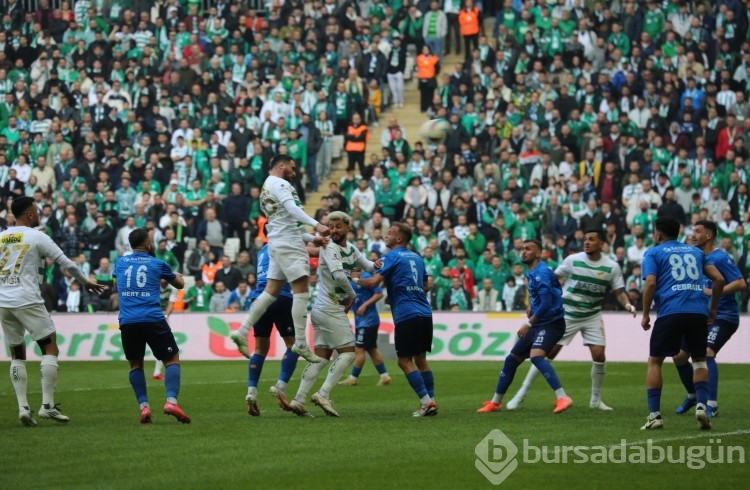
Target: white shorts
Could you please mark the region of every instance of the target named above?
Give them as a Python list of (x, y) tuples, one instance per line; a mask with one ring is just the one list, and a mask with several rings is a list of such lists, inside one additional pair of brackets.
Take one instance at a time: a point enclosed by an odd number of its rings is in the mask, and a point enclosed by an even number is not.
[(269, 264), (267, 278), (291, 283), (300, 278), (310, 275), (309, 256), (306, 245), (301, 238), (298, 243), (294, 242), (287, 242), (269, 241), (268, 249), (269, 251)]
[(558, 341), (558, 345), (568, 345), (579, 331), (581, 332), (584, 341), (584, 345), (606, 346), (604, 326), (602, 316), (599, 314), (588, 318), (578, 319), (565, 318), (566, 326), (566, 330), (564, 336)]
[(30, 333), (33, 340), (36, 341), (46, 338), (55, 332), (55, 328), (50, 316), (43, 304), (38, 304), (20, 308), (4, 308), (0, 307), (0, 321), (7, 346), (13, 346), (25, 344), (24, 336), (26, 331)]
[(314, 306), (311, 313), (311, 320), (314, 330), (314, 347), (326, 347), (330, 349), (336, 349), (344, 347), (354, 346), (355, 342), (355, 338), (353, 330), (348, 318), (342, 309), (316, 309)]

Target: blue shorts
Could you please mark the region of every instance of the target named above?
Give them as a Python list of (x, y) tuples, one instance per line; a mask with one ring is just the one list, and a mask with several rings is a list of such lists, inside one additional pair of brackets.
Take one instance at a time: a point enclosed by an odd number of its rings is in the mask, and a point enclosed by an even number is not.
[(706, 356), (707, 338), (707, 315), (694, 313), (678, 313), (657, 318), (653, 326), (650, 341), (650, 356), (661, 358), (673, 356), (680, 352), (681, 345), (694, 357), (700, 358)]
[[(712, 325), (708, 327), (707, 344), (707, 348), (713, 350), (715, 356), (738, 329), (738, 324), (721, 319), (716, 319)], [(682, 341), (681, 349), (689, 353), (691, 353), (684, 337)]]
[(293, 299), (281, 296), (270, 306), (258, 322), (253, 328), (254, 337), (269, 338), (274, 324), (278, 332), (281, 337), (287, 337), (294, 336), (294, 325), (291, 312)]
[(379, 326), (374, 326), (370, 327), (361, 327), (355, 329), (355, 347), (361, 348), (367, 350), (376, 349), (377, 347), (378, 330)]
[(144, 360), (145, 354), (145, 350), (147, 344), (157, 359), (161, 361), (167, 361), (173, 358), (179, 351), (175, 338), (166, 320), (159, 322), (143, 322), (120, 325), (122, 346), (127, 360), (132, 361)]
[(530, 351), (534, 349), (540, 349), (549, 354), (552, 349), (565, 334), (566, 326), (564, 318), (541, 326), (532, 326), (526, 336), (522, 339), (518, 340), (512, 349), (511, 353), (521, 358), (525, 359), (530, 357)]

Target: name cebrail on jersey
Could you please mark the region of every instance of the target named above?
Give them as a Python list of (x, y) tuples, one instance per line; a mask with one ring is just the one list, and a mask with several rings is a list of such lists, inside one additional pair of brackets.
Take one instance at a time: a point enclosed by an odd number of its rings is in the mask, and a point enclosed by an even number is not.
[(676, 291), (692, 290), (693, 291), (702, 291), (703, 287), (701, 285), (695, 284), (676, 284), (671, 287), (671, 290)]

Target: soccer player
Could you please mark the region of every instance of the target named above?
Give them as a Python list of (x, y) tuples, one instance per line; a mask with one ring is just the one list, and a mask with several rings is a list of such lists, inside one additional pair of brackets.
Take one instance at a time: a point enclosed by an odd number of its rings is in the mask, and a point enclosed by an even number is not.
[(88, 290), (101, 294), (107, 286), (90, 281), (80, 270), (46, 234), (36, 229), (40, 223), (39, 211), (32, 197), (20, 197), (13, 200), (11, 211), (15, 219), (15, 225), (0, 233), (0, 321), (7, 346), (11, 353), (10, 376), (17, 398), (19, 409), (18, 418), (24, 426), (36, 426), (27, 398), (26, 346), (23, 338), (27, 330), (42, 352), (41, 369), (42, 404), (38, 412), (38, 417), (64, 423), (69, 422), (69, 417), (61, 413), (55, 404), (54, 397), (58, 375), (58, 350), (55, 327), (44, 305), (40, 290), (40, 270), (44, 271), (45, 257), (58, 264), (63, 271), (67, 271)]
[(131, 232), (128, 239), (134, 253), (117, 259), (114, 273), (120, 306), (119, 319), (123, 350), (130, 366), (129, 379), (140, 407), (140, 423), (145, 424), (153, 422), (148, 400), (144, 364), (145, 346), (149, 346), (155, 357), (165, 365), (165, 385), (167, 398), (163, 410), (165, 414), (174, 416), (180, 423), (190, 423), (190, 419), (179, 406), (177, 399), (180, 388), (180, 373), (179, 350), (175, 339), (160, 306), (160, 292), (161, 280), (165, 280), (176, 289), (183, 289), (184, 281), (180, 274), (175, 272), (164, 262), (154, 257), (155, 247), (150, 232), (144, 228), (137, 228)]
[[(739, 313), (734, 294), (745, 289), (747, 285), (733, 259), (725, 252), (714, 245), (717, 232), (715, 221), (701, 220), (694, 225), (692, 243), (704, 252), (706, 264), (714, 265), (726, 282), (718, 306), (717, 315), (708, 332), (706, 361), (708, 372), (708, 395), (706, 409), (707, 417), (712, 418), (718, 414), (718, 387), (719, 379), (716, 355), (737, 330), (739, 323)], [(673, 358), (682, 382), (688, 393), (683, 403), (675, 411), (679, 414), (684, 414), (697, 403), (695, 387), (693, 381), (693, 367), (688, 361), (690, 353), (684, 345), (678, 355)], [(712, 285), (709, 281), (703, 290), (706, 295), (710, 295)]]
[(326, 415), (338, 417), (338, 412), (333, 409), (330, 399), (330, 393), (355, 359), (355, 339), (347, 314), (355, 300), (356, 296), (348, 277), (358, 266), (371, 272), (376, 268), (374, 263), (364, 258), (357, 248), (346, 241), (351, 221), (349, 216), (341, 211), (328, 214), (328, 225), (331, 231), (331, 242), (320, 250), (320, 260), (318, 268), (319, 292), (312, 307), (311, 320), (315, 333), (315, 352), (323, 361), (319, 363), (309, 363), (303, 372), (300, 387), (290, 405), (293, 412), (301, 416), (310, 416), (305, 404), (307, 396), (320, 372), (324, 369), (335, 350), (339, 354), (328, 369), (328, 374), (320, 390), (312, 396), (313, 403), (321, 408)]
[(521, 257), (528, 268), (527, 276), (529, 300), (527, 315), (528, 319), (518, 332), (518, 340), (505, 360), (492, 400), (484, 402), (483, 406), (476, 411), (480, 413), (488, 413), (502, 411), (502, 399), (512, 382), (518, 366), (528, 357), (535, 367), (540, 371), (554, 391), (557, 398), (553, 413), (559, 413), (569, 408), (573, 403), (572, 399), (566, 395), (554, 369), (546, 357), (565, 334), (565, 324), (561, 285), (550, 268), (540, 260), (542, 252), (542, 244), (537, 240), (524, 240)]
[[(350, 377), (338, 384), (353, 386), (358, 385), (358, 379), (368, 353), (380, 377), (377, 386), (383, 386), (391, 383), (392, 379), (387, 372), (382, 354), (377, 346), (377, 339), (380, 319), (376, 304), (384, 296), (379, 286), (373, 289), (366, 289), (357, 284), (353, 285), (357, 297), (353, 306), (355, 317), (355, 330), (356, 334), (355, 345), (355, 358)], [(353, 278), (361, 278), (366, 279), (373, 276), (365, 271), (358, 275), (354, 273)]]
[[(705, 409), (708, 393), (708, 373), (706, 359), (708, 326), (713, 322), (717, 314), (717, 307), (725, 282), (721, 274), (714, 265), (706, 263), (703, 251), (696, 247), (676, 241), (681, 224), (673, 218), (658, 218), (655, 223), (654, 240), (656, 245), (645, 253), (642, 268), (642, 275), (644, 280), (642, 328), (646, 331), (651, 330), (650, 311), (653, 301), (657, 307), (658, 315), (651, 333), (647, 375), (647, 399), (650, 413), (642, 430), (663, 429), (663, 422), (660, 412), (661, 393), (663, 384), (661, 367), (666, 356), (675, 356), (679, 351), (683, 336), (687, 351), (691, 353), (694, 371), (693, 378), (697, 400), (695, 417), (703, 430), (712, 428)], [(707, 315), (702, 282), (701, 271), (713, 282), (710, 305)]]
[(426, 353), (432, 349), (433, 325), (432, 312), (425, 287), (427, 280), (427, 275), (422, 258), (418, 254), (406, 248), (412, 238), (412, 230), (407, 224), (395, 222), (389, 229), (385, 241), (389, 252), (380, 259), (382, 263), (373, 277), (354, 279), (355, 283), (365, 288), (373, 288), (385, 282), (394, 320), (396, 352), (399, 366), (420, 400), (420, 407), (413, 413), (413, 417), (436, 416), (439, 410), (434, 398), (434, 377), (426, 358)]
[[(555, 271), (557, 277), (563, 285), (563, 301), (566, 329), (564, 335), (552, 349), (546, 357), (552, 361), (564, 346), (568, 345), (579, 331), (583, 335), (584, 344), (589, 347), (592, 358), (592, 367), (591, 371), (592, 387), (590, 407), (595, 409), (613, 410), (602, 401), (600, 396), (605, 374), (605, 333), (601, 312), (601, 308), (607, 288), (611, 288), (618, 302), (636, 318), (636, 308), (630, 304), (629, 298), (625, 291), (622, 271), (618, 264), (602, 254), (602, 249), (607, 240), (602, 229), (592, 229), (585, 232), (584, 251), (565, 258)], [(524, 399), (532, 383), (539, 376), (539, 370), (532, 364), (519, 392), (507, 403), (507, 409), (512, 410), (517, 408)]]
[[(160, 285), (160, 307), (164, 312), (167, 323), (177, 300), (177, 290), (168, 283), (164, 283)], [(159, 380), (164, 380), (163, 369), (164, 371), (164, 363), (157, 359), (155, 363), (154, 371), (152, 375), (152, 379)]]
[(260, 196), (261, 209), (268, 219), (268, 249), (270, 258), (265, 289), (253, 303), (240, 329), (231, 334), (231, 340), (235, 343), (242, 354), (249, 358), (247, 337), (250, 329), (257, 323), (266, 311), (278, 298), (285, 283), (290, 282), (293, 293), (291, 312), (295, 330), (295, 342), (291, 350), (310, 362), (318, 363), (323, 361), (309, 349), (306, 338), (309, 267), (309, 256), (305, 243), (312, 241), (313, 237), (304, 233), (303, 224), (311, 225), (323, 238), (329, 234), (329, 228), (304, 213), (298, 194), (293, 185), (296, 174), (296, 163), (289, 155), (278, 154), (271, 159), (271, 168), (262, 188)]
[[(260, 416), (257, 400), (257, 387), (263, 367), (264, 362), (270, 348), (270, 338), (272, 329), (275, 325), (287, 348), (281, 362), (281, 370), (276, 384), (270, 388), (271, 393), (285, 411), (290, 411), (291, 407), (287, 404), (285, 389), (297, 365), (298, 356), (292, 352), (291, 347), (294, 343), (294, 325), (291, 313), (293, 297), (291, 288), (288, 283), (283, 286), (279, 297), (254, 326), (253, 331), (255, 339), (255, 349), (248, 365), (248, 389), (246, 397), (248, 412), (251, 416)], [(256, 289), (250, 294), (250, 302), (255, 301), (261, 294), (267, 282), (267, 276), (270, 258), (267, 244), (257, 253), (257, 268), (256, 272), (257, 284)]]

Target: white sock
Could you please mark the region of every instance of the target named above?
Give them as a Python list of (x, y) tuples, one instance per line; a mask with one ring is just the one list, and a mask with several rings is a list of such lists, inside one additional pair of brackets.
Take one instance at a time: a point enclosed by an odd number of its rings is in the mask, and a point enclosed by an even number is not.
[(430, 403), (433, 400), (428, 396), (430, 395), (425, 395), (424, 397), (420, 398), (420, 403), (423, 407), (424, 406)]
[(707, 403), (707, 405), (713, 408), (717, 408), (718, 406), (718, 402), (715, 400), (708, 400)]
[(238, 333), (246, 338), (249, 333), (250, 328), (256, 324), (271, 305), (275, 302), (277, 298), (264, 291), (252, 304), (238, 332)]
[(562, 387), (560, 388), (555, 390), (555, 394), (558, 399), (560, 398), (564, 398), (567, 396), (566, 393)]
[(309, 298), (309, 293), (295, 293), (293, 296), (293, 300), (291, 312), (294, 324), (296, 344), (300, 347), (308, 346), (306, 338), (307, 318), (307, 305)]
[(276, 384), (277, 388), (282, 389), (280, 390), (285, 390), (288, 384), (289, 383), (279, 380), (277, 380)]
[(385, 372), (381, 374), (380, 373), (380, 378), (383, 379), (388, 378), (389, 376), (388, 372), (387, 371)]
[(605, 375), (605, 362), (596, 362), (592, 362), (591, 374), (592, 384), (591, 403), (596, 403), (600, 401), (600, 394), (604, 379)]
[(344, 352), (339, 355), (329, 367), (327, 376), (320, 390), (321, 395), (329, 399), (330, 392), (337, 384), (343, 375), (348, 371), (356, 356), (354, 352)]
[(247, 394), (250, 395), (256, 395), (257, 397), (257, 387), (253, 386), (254, 387), (248, 387)]
[(301, 403), (305, 403), (307, 397), (315, 382), (318, 375), (324, 368), (327, 364), (329, 360), (324, 360), (319, 363), (308, 363), (303, 372), (302, 375), (300, 386), (294, 398)]
[(660, 411), (656, 411), (654, 412), (650, 412), (649, 419), (653, 420), (654, 419), (658, 417), (660, 417)]
[(139, 408), (142, 409), (145, 407), (149, 407), (149, 403), (147, 402), (142, 402), (139, 404)]
[(696, 398), (696, 394), (694, 393), (688, 393), (687, 397), (692, 400)]
[(11, 361), (10, 368), (10, 375), (13, 386), (15, 390), (18, 402), (19, 408), (28, 407), (27, 394), (27, 380), (26, 361), (24, 360), (15, 359)]
[(174, 404), (178, 404), (177, 398), (175, 397), (167, 397), (166, 401), (169, 403)]
[(540, 371), (532, 364), (531, 364), (528, 372), (519, 390), (516, 395), (516, 397), (525, 397), (536, 378), (540, 375)]
[(496, 393), (493, 395), (492, 402), (496, 404), (500, 404), (502, 402), (503, 396), (504, 395)]
[(41, 359), (41, 365), (40, 369), (41, 373), (42, 395), (42, 402), (44, 406), (54, 407), (54, 397), (58, 375), (58, 371), (57, 356), (47, 355), (43, 355)]
[(154, 376), (162, 374), (163, 368), (164, 370), (164, 365), (162, 361), (158, 360), (157, 360), (155, 364), (154, 370), (153, 374)]

